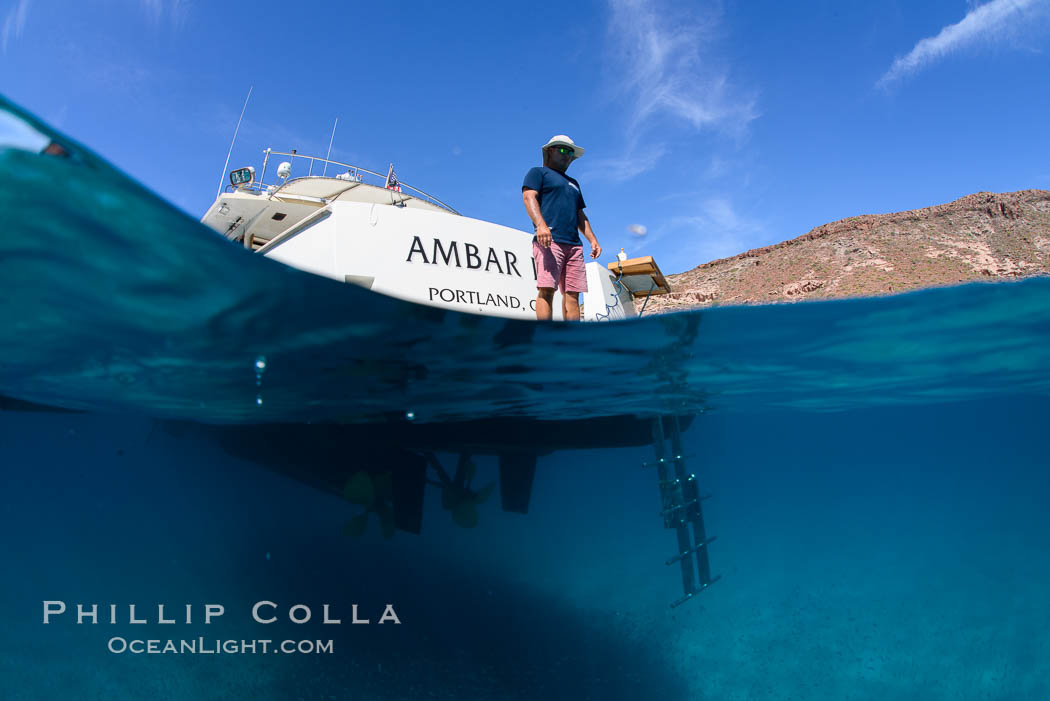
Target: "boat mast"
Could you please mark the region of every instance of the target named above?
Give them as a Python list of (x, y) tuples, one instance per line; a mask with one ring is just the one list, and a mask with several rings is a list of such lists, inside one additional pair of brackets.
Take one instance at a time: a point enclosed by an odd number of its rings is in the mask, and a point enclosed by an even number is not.
[(334, 140), (334, 136), (338, 123), (338, 118), (336, 118), (334, 123), (329, 146), (325, 161), (322, 177), (326, 175), (327, 166), (330, 158), (332, 147)]
[(221, 173), (216, 198), (220, 197), (222, 192), (228, 166), (232, 152), (246, 108), (254, 86), (250, 86), (250, 88), (243, 105), (235, 130), (227, 158)]

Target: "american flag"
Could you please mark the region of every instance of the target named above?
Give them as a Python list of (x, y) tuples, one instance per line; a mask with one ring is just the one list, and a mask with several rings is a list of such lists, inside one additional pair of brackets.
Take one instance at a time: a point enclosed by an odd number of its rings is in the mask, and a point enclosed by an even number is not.
[(392, 163), (391, 165), (387, 179), (386, 188), (398, 192), (402, 192), (401, 187), (394, 170)]

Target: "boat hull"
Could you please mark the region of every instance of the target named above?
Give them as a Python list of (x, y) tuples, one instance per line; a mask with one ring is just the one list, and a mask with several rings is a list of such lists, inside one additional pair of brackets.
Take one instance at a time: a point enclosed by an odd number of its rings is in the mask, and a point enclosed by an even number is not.
[[(362, 202), (334, 202), (328, 206), (329, 212), (298, 231), (273, 239), (259, 251), (268, 257), (306, 271), (410, 301), (465, 312), (513, 318), (535, 318), (537, 272), (532, 256), (532, 237), (524, 232), (477, 219), (447, 213)], [(597, 286), (595, 298), (614, 291), (613, 276), (599, 264), (591, 263), (587, 274), (591, 286)], [(634, 315), (632, 305), (622, 306), (613, 319)], [(559, 292), (554, 303), (555, 319), (561, 318), (562, 312)], [(619, 295), (608, 296), (614, 307), (620, 305)], [(600, 310), (608, 315), (607, 303)]]

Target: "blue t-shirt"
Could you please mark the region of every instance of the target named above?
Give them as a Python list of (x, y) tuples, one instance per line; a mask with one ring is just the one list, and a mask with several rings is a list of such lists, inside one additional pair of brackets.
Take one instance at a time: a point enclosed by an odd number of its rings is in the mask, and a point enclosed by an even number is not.
[(586, 207), (578, 181), (549, 167), (541, 166), (530, 169), (525, 176), (522, 189), (537, 190), (542, 217), (551, 229), (553, 240), (566, 245), (582, 245), (578, 229), (578, 210)]

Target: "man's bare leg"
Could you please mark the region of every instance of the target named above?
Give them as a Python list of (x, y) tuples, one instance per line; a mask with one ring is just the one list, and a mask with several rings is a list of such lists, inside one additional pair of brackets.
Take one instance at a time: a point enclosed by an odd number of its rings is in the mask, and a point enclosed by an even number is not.
[(563, 316), (566, 321), (580, 321), (579, 292), (565, 292), (563, 295)]
[(552, 307), (555, 288), (538, 288), (537, 292), (536, 309), (536, 314), (537, 320), (552, 320)]

